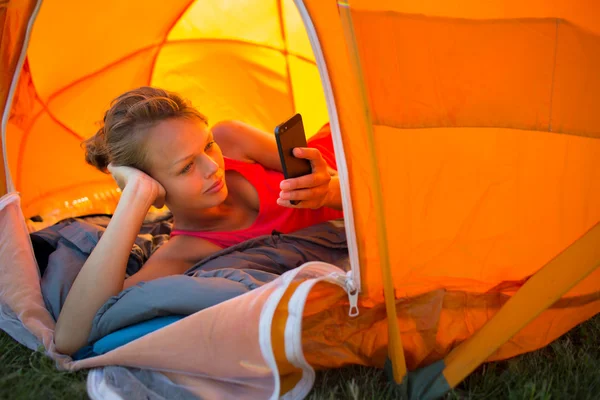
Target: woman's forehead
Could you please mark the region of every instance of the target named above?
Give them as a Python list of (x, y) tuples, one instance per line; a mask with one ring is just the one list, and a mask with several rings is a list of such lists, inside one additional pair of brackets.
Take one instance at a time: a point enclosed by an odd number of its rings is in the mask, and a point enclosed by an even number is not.
[(163, 167), (168, 167), (173, 161), (184, 157), (196, 150), (203, 147), (209, 136), (210, 132), (206, 125), (201, 120), (187, 119), (174, 119), (162, 121), (148, 130), (148, 135), (147, 150), (152, 164)]

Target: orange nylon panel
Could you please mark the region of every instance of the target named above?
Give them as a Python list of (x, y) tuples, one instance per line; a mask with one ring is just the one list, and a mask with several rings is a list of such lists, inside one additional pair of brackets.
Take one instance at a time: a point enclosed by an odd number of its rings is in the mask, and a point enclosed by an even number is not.
[(45, 101), (56, 92), (69, 84), (105, 67), (150, 46), (156, 46), (161, 43), (180, 14), (184, 11), (190, 0), (175, 0), (167, 2), (160, 0), (143, 1), (143, 6), (134, 2), (124, 2), (119, 0), (101, 1), (87, 1), (69, 0), (67, 1), (45, 1), (37, 18), (28, 52), (33, 77), (39, 97)]
[[(555, 75), (553, 91), (551, 125), (553, 131), (581, 133), (596, 137), (600, 137), (600, 113), (598, 112), (600, 101), (600, 49), (600, 31), (593, 34), (583, 31), (576, 26), (561, 23), (558, 27), (558, 37)], [(596, 24), (600, 26), (600, 14)]]
[(486, 21), (425, 17), (391, 13), (355, 12), (353, 18), (357, 34), (363, 69), (370, 99), (374, 123), (399, 127), (468, 126), (477, 127), (504, 127), (572, 133), (600, 137), (600, 116), (595, 111), (598, 102), (595, 89), (600, 90), (600, 77), (596, 72), (600, 66), (600, 38), (568, 24), (549, 19), (491, 20)]
[(18, 60), (20, 56), (27, 27), (30, 18), (38, 1), (32, 0), (30, 1), (11, 1), (0, 3), (0, 65), (2, 65), (0, 72), (0, 109), (4, 111), (10, 87)]
[(600, 219), (600, 141), (596, 139), (531, 131), (499, 129), (456, 128), (408, 130), (376, 126), (375, 131), (381, 177), (384, 187), (384, 200), (395, 285), (400, 296), (417, 294), (438, 287), (474, 291), (473, 282), (481, 282), (484, 291), (501, 282), (520, 280), (532, 274), (576, 240)]
[(391, 11), (432, 16), (473, 19), (485, 19), (544, 18), (560, 18), (571, 22), (587, 30), (594, 32), (600, 32), (600, 4), (594, 0), (529, 0), (525, 2), (520, 0), (461, 0), (459, 4), (450, 1), (440, 0), (348, 0), (354, 10), (383, 11)]
[(305, 58), (314, 59), (313, 52), (308, 36), (307, 32), (299, 12), (293, 0), (278, 0), (281, 6), (283, 21), (288, 52)]
[(548, 106), (552, 79), (552, 63), (555, 45), (546, 39), (555, 35), (556, 24), (552, 21), (477, 23), (462, 20), (434, 19), (396, 14), (354, 13), (353, 18), (359, 42), (364, 73), (369, 92), (374, 123), (402, 127), (455, 126), (498, 126), (527, 127), (531, 129), (547, 129), (549, 113)]
[[(0, 62), (3, 67), (0, 76), (0, 108), (4, 110), (15, 68), (19, 55), (19, 42), (21, 42), (23, 34), (26, 28), (27, 17), (32, 12), (27, 13), (27, 5), (31, 8), (35, 1), (31, 1), (23, 7), (16, 8), (16, 1), (0, 4)], [(11, 23), (11, 19), (16, 17), (16, 21)]]
[[(89, 137), (96, 133), (102, 120), (104, 113), (108, 108), (112, 100), (130, 88), (146, 85), (152, 70), (152, 64), (159, 49), (154, 47), (136, 53), (130, 57), (96, 72), (85, 79), (74, 83), (64, 90), (56, 93), (48, 101), (48, 108), (54, 117), (76, 134), (85, 138)], [(74, 154), (64, 155), (70, 157), (81, 157), (81, 150)]]
[(297, 58), (289, 55), (288, 60), (289, 68), (291, 75), (291, 81), (293, 89), (295, 107), (303, 114), (303, 121), (307, 136), (312, 136), (329, 120), (324, 96), (318, 71), (314, 62), (310, 62), (305, 59)]
[[(293, 110), (290, 96), (287, 92), (287, 86), (285, 57), (278, 51), (241, 43), (207, 43), (200, 42), (192, 42), (167, 44), (158, 56), (152, 80), (153, 85), (170, 88), (188, 97), (197, 108), (209, 118), (209, 123), (213, 124), (224, 119), (241, 119), (262, 129), (272, 131), (277, 121), (282, 121), (292, 114)], [(202, 71), (201, 75), (193, 71)]]
[[(83, 153), (80, 147), (80, 138), (72, 135), (58, 124), (46, 113), (42, 113), (32, 126), (26, 142), (22, 144), (23, 148), (23, 154), (21, 163), (16, 175), (16, 185), (18, 190), (22, 191), (22, 206), (26, 215), (35, 210), (30, 209), (32, 203), (40, 200), (47, 201), (60, 190), (76, 186), (94, 184), (98, 185), (113, 180), (109, 175), (101, 174), (83, 161)], [(43, 170), (44, 179), (39, 179)], [(89, 191), (87, 196), (92, 196), (93, 192)], [(48, 136), (47, 132), (55, 132)]]
[(203, 38), (210, 38), (221, 40), (242, 41), (275, 47), (283, 50), (283, 43), (278, 14), (277, 1), (242, 2), (238, 1), (208, 0), (194, 2), (168, 35), (168, 40), (173, 41)]
[(12, 174), (13, 181), (16, 185), (16, 173), (19, 169), (19, 165), (22, 160), (24, 154), (26, 139), (29, 134), (31, 126), (39, 116), (43, 110), (43, 106), (37, 99), (29, 71), (26, 64), (21, 72), (11, 111), (11, 116), (9, 119), (7, 129), (7, 140), (5, 144), (8, 156), (8, 164)]
[[(396, 282), (404, 285), (397, 295), (430, 290), (441, 285), (471, 286), (481, 290), (505, 279), (513, 279), (511, 274), (523, 265), (532, 274), (598, 220), (598, 167), (592, 162), (598, 155), (598, 144), (593, 138), (583, 142), (540, 133), (512, 133), (507, 140), (500, 134), (487, 138), (481, 129), (474, 129), (465, 137), (454, 137), (455, 130), (401, 130), (389, 135), (376, 135), (389, 245)], [(594, 87), (599, 78), (592, 71), (596, 64), (595, 37), (577, 27), (546, 20), (497, 21), (439, 18), (389, 13), (354, 12), (353, 16), (371, 115), (375, 123), (404, 127), (484, 126), (547, 130), (556, 128), (584, 136), (600, 136), (592, 93), (583, 89), (586, 83)], [(372, 266), (377, 258), (374, 234), (366, 237), (359, 236), (363, 282), (372, 297), (381, 289), (380, 269)], [(359, 152), (355, 148), (350, 171), (353, 181), (370, 188), (368, 161), (356, 156)], [(514, 236), (511, 232), (525, 223), (531, 233), (536, 233), (535, 224), (540, 222), (540, 241), (534, 248), (527, 248), (526, 236)], [(363, 214), (374, 215), (367, 207), (355, 206), (369, 198), (368, 190), (352, 190), (359, 230)], [(572, 39), (578, 58), (561, 51), (561, 41)], [(460, 247), (473, 230), (479, 230), (477, 240), (465, 251)], [(517, 264), (506, 255), (493, 260), (486, 254), (516, 251)], [(358, 139), (343, 131), (346, 149), (352, 149)], [(579, 75), (572, 71), (563, 78), (560, 70), (583, 64)], [(475, 225), (468, 207), (486, 217)], [(454, 270), (463, 275), (456, 281), (443, 279)], [(455, 165), (462, 165), (456, 176), (450, 177)], [(441, 193), (449, 198), (442, 200), (431, 199)], [(524, 165), (514, 154), (526, 155)], [(472, 259), (465, 269), (463, 265), (464, 259)], [(573, 81), (572, 85), (563, 84), (567, 77)], [(487, 179), (489, 193), (483, 193), (484, 187)], [(562, 179), (571, 179), (565, 189)], [(527, 198), (525, 207), (518, 202)], [(505, 147), (496, 151), (497, 143)], [(512, 170), (517, 175), (505, 175)], [(525, 218), (532, 209), (532, 217)]]
[[(87, 79), (77, 82), (49, 101), (49, 110), (36, 111), (23, 105), (36, 96), (32, 83), (28, 88), (28, 96), (21, 96), (14, 107), (9, 139), (11, 167), (17, 188), (23, 195), (23, 208), (27, 215), (46, 215), (46, 219), (51, 218), (48, 214), (56, 214), (58, 209), (63, 217), (76, 215), (87, 212), (111, 212), (114, 205), (113, 191), (116, 187), (111, 178), (85, 164), (80, 141), (96, 133), (104, 112), (113, 98), (129, 88), (146, 84), (149, 76), (150, 66), (157, 49), (151, 48), (91, 75)], [(45, 165), (52, 165), (53, 172), (38, 179)], [(26, 70), (21, 81), (25, 81), (28, 75)], [(43, 145), (38, 146), (41, 137)], [(62, 145), (65, 140), (68, 144)]]

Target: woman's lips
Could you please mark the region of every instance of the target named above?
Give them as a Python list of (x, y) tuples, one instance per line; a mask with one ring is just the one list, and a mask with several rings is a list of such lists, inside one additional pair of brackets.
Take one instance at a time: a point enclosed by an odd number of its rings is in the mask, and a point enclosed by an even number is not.
[(210, 187), (204, 192), (207, 193), (216, 193), (220, 191), (223, 188), (224, 184), (224, 180), (225, 179), (221, 178), (217, 181)]

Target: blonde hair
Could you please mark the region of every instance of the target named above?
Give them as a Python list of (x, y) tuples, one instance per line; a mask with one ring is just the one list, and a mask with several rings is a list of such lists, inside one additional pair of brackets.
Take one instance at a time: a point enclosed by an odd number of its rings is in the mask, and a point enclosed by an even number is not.
[(145, 147), (146, 137), (144, 133), (151, 127), (164, 120), (181, 118), (198, 119), (208, 125), (208, 121), (205, 116), (192, 107), (190, 103), (179, 95), (162, 89), (150, 87), (141, 87), (122, 94), (111, 103), (111, 107), (106, 112), (101, 127), (95, 135), (84, 141), (86, 162), (100, 170), (106, 173), (108, 164), (112, 163), (116, 165), (130, 166), (147, 172), (147, 164)]

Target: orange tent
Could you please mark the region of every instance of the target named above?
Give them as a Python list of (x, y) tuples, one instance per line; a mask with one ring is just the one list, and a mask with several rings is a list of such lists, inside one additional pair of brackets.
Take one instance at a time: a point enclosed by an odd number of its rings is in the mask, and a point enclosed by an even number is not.
[[(52, 319), (45, 315), (27, 232), (71, 216), (113, 211), (119, 194), (110, 178), (85, 165), (79, 142), (95, 132), (95, 124), (111, 99), (127, 89), (150, 84), (181, 92), (215, 123), (221, 119), (240, 119), (269, 131), (295, 111), (303, 113), (309, 133), (330, 120), (340, 170), (352, 269), (346, 272), (332, 266), (305, 266), (278, 282), (278, 289), (261, 293), (260, 312), (253, 310), (258, 328), (247, 344), (261, 350), (251, 357), (272, 377), (263, 394), (302, 396), (311, 386), (315, 368), (330, 368), (350, 363), (383, 366), (389, 356), (397, 383), (412, 381), (413, 398), (435, 397), (462, 380), (483, 361), (502, 359), (539, 348), (600, 311), (600, 143), (600, 24), (600, 6), (590, 1), (462, 1), (460, 7), (445, 1), (330, 0), (218, 1), (75, 2), (10, 0), (0, 5), (0, 104), (3, 110), (0, 214), (3, 220), (0, 270), (14, 277), (1, 283), (0, 300), (19, 315), (23, 324), (52, 352)], [(142, 351), (148, 358), (132, 360), (143, 344), (90, 363), (63, 364), (72, 369), (116, 363), (165, 370), (194, 373), (184, 367), (153, 365), (153, 352)], [(168, 334), (157, 333), (151, 340), (169, 342)], [(201, 371), (217, 380), (220, 372)]]

